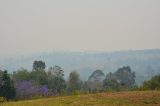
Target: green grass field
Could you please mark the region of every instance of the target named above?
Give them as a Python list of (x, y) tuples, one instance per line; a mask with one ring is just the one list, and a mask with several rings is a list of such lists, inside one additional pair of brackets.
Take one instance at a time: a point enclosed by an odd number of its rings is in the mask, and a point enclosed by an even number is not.
[(106, 93), (102, 93), (92, 94), (80, 95), (68, 96), (58, 97), (42, 98), (44, 99), (29, 100), (13, 102), (10, 102), (0, 103), (0, 106), (160, 106), (160, 92), (158, 91), (129, 91), (127, 92)]

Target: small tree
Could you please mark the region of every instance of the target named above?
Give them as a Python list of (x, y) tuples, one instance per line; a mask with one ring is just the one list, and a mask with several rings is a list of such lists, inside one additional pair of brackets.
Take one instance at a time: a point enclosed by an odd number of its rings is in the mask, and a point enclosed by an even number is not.
[(13, 81), (12, 82), (9, 76), (8, 77), (7, 71), (4, 71), (0, 85), (0, 96), (4, 97), (8, 100), (13, 99), (14, 98), (16, 93), (15, 90), (14, 86)]

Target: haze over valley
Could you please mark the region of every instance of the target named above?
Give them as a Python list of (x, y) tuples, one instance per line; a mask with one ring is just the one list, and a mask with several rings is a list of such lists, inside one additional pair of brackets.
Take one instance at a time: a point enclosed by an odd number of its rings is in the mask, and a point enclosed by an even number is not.
[(81, 79), (86, 80), (88, 80), (88, 78), (91, 74), (94, 71), (98, 69), (102, 70), (105, 74), (110, 73), (108, 72), (113, 72), (117, 71), (118, 68), (124, 66), (130, 66), (133, 71), (135, 71), (136, 75), (136, 84), (141, 85), (143, 81), (149, 79), (153, 76), (159, 73), (160, 73), (160, 49), (151, 49), (149, 50), (135, 50), (137, 51), (132, 50), (128, 51), (108, 52), (97, 53), (95, 52), (59, 52), (49, 52), (37, 53), (32, 55), (16, 56), (8, 58), (2, 58), (0, 59), (0, 63), (1, 69), (6, 69), (10, 72), (16, 71), (17, 70), (22, 67), (26, 69), (32, 70), (32, 65), (34, 60), (43, 60), (46, 64), (47, 68), (56, 65), (60, 66), (64, 71), (65, 75), (65, 78), (67, 78), (70, 72), (74, 70), (78, 71), (80, 74)]

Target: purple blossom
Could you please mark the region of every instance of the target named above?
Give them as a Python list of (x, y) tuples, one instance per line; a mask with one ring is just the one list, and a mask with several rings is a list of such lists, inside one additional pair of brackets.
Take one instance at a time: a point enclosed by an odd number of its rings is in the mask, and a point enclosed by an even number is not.
[(47, 94), (49, 90), (46, 85), (42, 85), (44, 86), (39, 87), (39, 93), (43, 95), (46, 95)]
[(16, 93), (16, 97), (21, 99), (30, 98), (38, 95), (43, 96), (44, 96), (48, 95), (48, 91), (49, 91), (47, 87), (48, 86), (42, 85), (44, 86), (34, 86), (32, 83), (32, 81), (18, 81), (15, 83)]

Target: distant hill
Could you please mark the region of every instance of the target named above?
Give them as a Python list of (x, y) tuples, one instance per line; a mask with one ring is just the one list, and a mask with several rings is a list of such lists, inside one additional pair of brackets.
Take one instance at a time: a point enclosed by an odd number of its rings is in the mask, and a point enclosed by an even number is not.
[(10, 72), (14, 71), (21, 67), (22, 67), (26, 68), (30, 70), (32, 69), (32, 65), (34, 60), (41, 60), (45, 61), (48, 69), (51, 66), (57, 65), (63, 68), (67, 79), (69, 73), (74, 70), (76, 70), (80, 73), (81, 77), (83, 80), (87, 80), (89, 76), (90, 76), (92, 72), (98, 69), (102, 70), (106, 74), (109, 72), (114, 72), (120, 67), (128, 65), (132, 68), (132, 70), (136, 72), (136, 77), (137, 75), (136, 81), (138, 85), (141, 85), (144, 80), (149, 79), (154, 75), (158, 73), (160, 73), (160, 49), (153, 49), (149, 50), (141, 50), (131, 51), (133, 50), (127, 51), (121, 51), (108, 53), (104, 53), (84, 52), (51, 52), (39, 53), (31, 55), (21, 56), (17, 56), (4, 58), (0, 58), (0, 68), (2, 69), (6, 69)]

